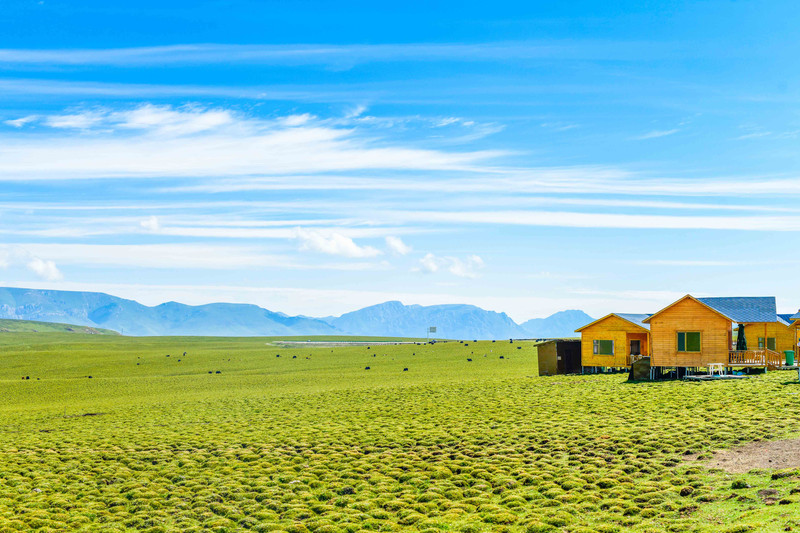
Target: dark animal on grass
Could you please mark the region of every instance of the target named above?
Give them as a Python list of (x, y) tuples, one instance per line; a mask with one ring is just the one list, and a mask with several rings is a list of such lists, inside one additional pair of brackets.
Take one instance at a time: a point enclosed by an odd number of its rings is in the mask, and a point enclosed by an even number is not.
[(366, 369), (364, 370), (370, 370), (370, 367), (368, 366), (364, 368)]
[(408, 371), (408, 368), (407, 367), (402, 370), (404, 371)]
[(472, 362), (472, 359), (470, 358), (467, 359), (468, 362)]

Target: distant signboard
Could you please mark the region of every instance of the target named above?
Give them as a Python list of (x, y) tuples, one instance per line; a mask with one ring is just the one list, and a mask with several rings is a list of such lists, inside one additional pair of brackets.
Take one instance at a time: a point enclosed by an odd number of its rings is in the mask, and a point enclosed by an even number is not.
[(428, 328), (428, 332), (431, 333), (436, 333), (437, 329), (437, 328), (432, 326)]

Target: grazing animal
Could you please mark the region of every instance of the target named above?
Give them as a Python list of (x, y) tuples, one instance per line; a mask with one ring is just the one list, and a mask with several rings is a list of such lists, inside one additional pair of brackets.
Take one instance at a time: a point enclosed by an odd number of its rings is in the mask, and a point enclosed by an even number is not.
[(470, 358), (468, 358), (467, 361), (470, 362), (473, 360)]
[(183, 352), (183, 356), (186, 356), (187, 354), (187, 352)]
[(217, 370), (216, 373), (217, 374), (221, 374), (221, 371)]
[(368, 366), (364, 368), (366, 369), (364, 370), (370, 370), (370, 367)]
[(276, 358), (277, 356), (279, 359), (280, 355), (281, 354), (276, 354)]
[(294, 357), (293, 355), (293, 359), (296, 359), (297, 358), (296, 354)]
[(501, 356), (498, 358), (503, 359), (504, 359), (504, 356)]
[(407, 367), (402, 370), (404, 371), (408, 371), (408, 368)]

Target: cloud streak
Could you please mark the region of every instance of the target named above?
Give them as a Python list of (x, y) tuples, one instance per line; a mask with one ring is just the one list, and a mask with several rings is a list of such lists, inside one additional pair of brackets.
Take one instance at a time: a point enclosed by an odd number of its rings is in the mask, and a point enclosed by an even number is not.
[[(301, 174), (360, 170), (445, 171), (473, 172), (479, 170), (479, 164), (500, 156), (502, 152), (480, 151), (465, 152), (434, 150), (376, 141), (356, 129), (333, 126), (307, 119), (298, 122), (296, 116), (267, 120), (238, 116), (225, 110), (144, 105), (128, 111), (116, 112), (92, 110), (81, 113), (43, 117), (38, 124), (50, 127), (51, 132), (31, 137), (10, 136), (0, 137), (0, 175), (9, 180), (38, 179), (56, 179), (231, 176), (247, 176), (255, 174)], [(81, 130), (84, 134), (76, 135), (74, 131), (58, 130)]]

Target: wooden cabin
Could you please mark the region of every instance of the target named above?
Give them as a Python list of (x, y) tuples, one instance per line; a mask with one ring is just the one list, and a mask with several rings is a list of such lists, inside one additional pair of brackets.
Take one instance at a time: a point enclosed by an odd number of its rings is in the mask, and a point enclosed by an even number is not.
[[(774, 297), (695, 298), (687, 295), (642, 321), (650, 324), (651, 346), (651, 366), (656, 367), (706, 367), (714, 362), (729, 367), (763, 366), (781, 366), (783, 354), (777, 351), (787, 340), (786, 325), (779, 324)], [(735, 351), (733, 329), (739, 324), (744, 324), (748, 351)]]
[(581, 373), (581, 341), (562, 339), (556, 339), (537, 344), (539, 376), (544, 376), (560, 374)]
[(612, 313), (575, 330), (581, 334), (581, 366), (587, 367), (625, 368), (630, 366), (636, 358), (650, 355), (650, 325), (642, 321), (650, 315), (644, 314)]

